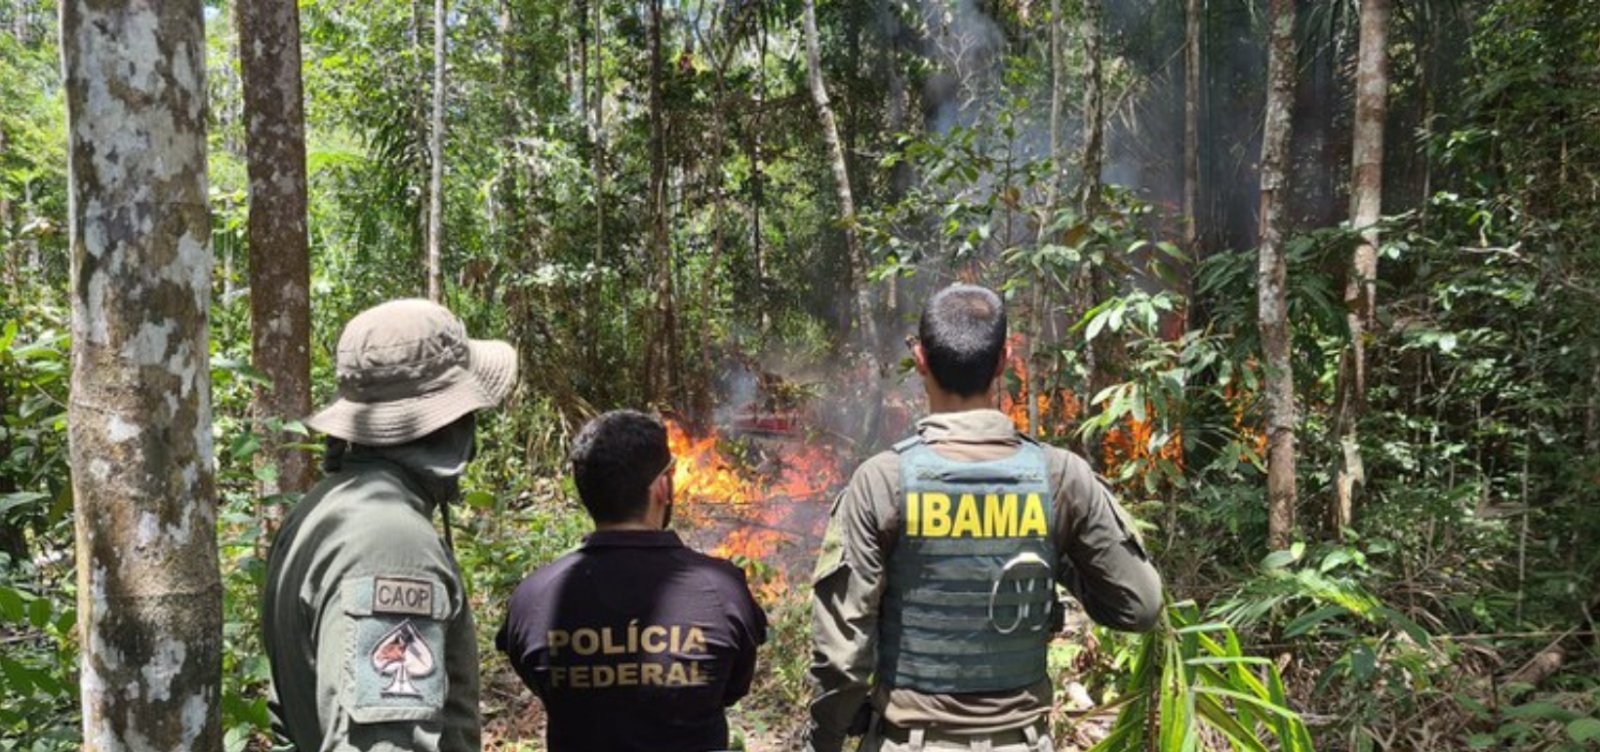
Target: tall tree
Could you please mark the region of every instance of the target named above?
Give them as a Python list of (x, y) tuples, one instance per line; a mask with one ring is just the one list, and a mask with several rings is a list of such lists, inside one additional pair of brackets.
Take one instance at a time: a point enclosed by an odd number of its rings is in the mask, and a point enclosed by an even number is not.
[(1082, 0), (1081, 32), (1083, 37), (1086, 67), (1083, 110), (1084, 138), (1081, 156), (1083, 173), (1080, 197), (1082, 211), (1086, 217), (1091, 217), (1099, 211), (1103, 185), (1101, 179), (1104, 154), (1104, 133), (1105, 129), (1102, 27), (1103, 9), (1102, 0)]
[(72, 375), (68, 425), (75, 506), (84, 749), (89, 752), (135, 749), (220, 750), (221, 592), (216, 535), (207, 321), (212, 263), (206, 180), (206, 109), (204, 16), (200, 0), (157, 2), (67, 0), (62, 3), (62, 42), (69, 125), (71, 217)]
[(1355, 500), (1365, 482), (1357, 425), (1366, 403), (1367, 358), (1366, 337), (1375, 324), (1375, 295), (1379, 233), (1376, 225), (1382, 213), (1383, 159), (1388, 80), (1387, 30), (1390, 12), (1389, 0), (1361, 0), (1360, 33), (1356, 75), (1356, 92), (1351, 175), (1351, 225), (1361, 232), (1362, 239), (1353, 252), (1344, 294), (1350, 341), (1340, 360), (1337, 423), (1341, 452), (1333, 502), (1326, 522), (1335, 535), (1351, 523)]
[(1267, 92), (1260, 173), (1258, 294), (1258, 321), (1266, 371), (1269, 547), (1277, 550), (1288, 546), (1293, 531), (1296, 500), (1296, 410), (1286, 292), (1286, 262), (1283, 245), (1287, 217), (1289, 148), (1292, 124), (1291, 109), (1294, 93), (1296, 62), (1294, 0), (1270, 0), (1268, 22), (1270, 31)]
[(430, 300), (441, 301), (443, 292), (442, 245), (444, 157), (443, 153), (447, 36), (446, 0), (435, 0), (434, 23), (434, 44), (432, 110), (429, 132), (430, 176), (427, 245), (427, 295)]
[(1183, 183), (1182, 205), (1184, 250), (1193, 259), (1198, 260), (1198, 202), (1200, 177), (1199, 156), (1199, 130), (1201, 87), (1202, 0), (1185, 0), (1185, 69)]
[(679, 372), (672, 254), (668, 226), (668, 187), (666, 153), (667, 129), (663, 97), (665, 69), (662, 35), (662, 0), (650, 0), (649, 36), (650, 58), (649, 76), (650, 164), (650, 238), (654, 284), (655, 326), (648, 346), (646, 367), (648, 398), (653, 401), (671, 401), (676, 398)]
[(756, 299), (760, 314), (759, 325), (761, 334), (764, 338), (771, 329), (770, 306), (767, 295), (768, 284), (767, 277), (766, 249), (763, 238), (762, 217), (764, 202), (764, 180), (763, 176), (762, 135), (765, 129), (764, 116), (768, 105), (766, 68), (768, 36), (767, 13), (758, 11), (755, 48), (756, 55), (755, 68), (756, 83), (752, 111), (746, 130), (746, 148), (750, 171), (751, 198), (750, 203), (751, 228), (750, 241), (754, 251), (756, 282)]
[[(259, 434), (267, 436), (269, 419), (297, 420), (311, 411), (310, 372), (310, 321), (305, 132), (297, 3), (293, 0), (240, 0), (236, 6), (242, 81), (249, 184), (248, 238), (253, 365), (272, 381), (256, 388), (252, 405)], [(293, 434), (280, 433), (263, 461), (276, 469), (276, 478), (262, 482), (262, 495), (308, 491), (314, 476), (309, 453), (295, 447)]]
[[(1102, 171), (1104, 159), (1105, 129), (1103, 18), (1103, 0), (1082, 0), (1081, 32), (1084, 42), (1086, 64), (1083, 109), (1082, 180), (1078, 200), (1084, 223), (1092, 222), (1102, 209)], [(1098, 394), (1119, 380), (1122, 368), (1121, 335), (1106, 327), (1091, 341), (1087, 349), (1091, 394)], [(1074, 318), (1078, 318), (1099, 303), (1102, 295), (1115, 294), (1114, 280), (1105, 263), (1084, 265), (1080, 278)], [(1095, 451), (1089, 458), (1098, 465), (1104, 456)]]
[(867, 275), (868, 264), (856, 227), (857, 218), (848, 169), (848, 162), (823, 77), (816, 17), (815, 0), (805, 0), (803, 4), (803, 20), (810, 91), (828, 149), (851, 274), (851, 284), (855, 295), (857, 327), (864, 345), (863, 349), (875, 384), (881, 376), (878, 349), (880, 345), (870, 284)]
[(501, 161), (497, 183), (499, 188), (497, 197), (501, 216), (501, 248), (508, 261), (520, 262), (525, 243), (525, 214), (518, 182), (518, 140), (520, 136), (519, 93), (520, 89), (518, 35), (515, 12), (511, 0), (499, 0), (497, 24), (501, 55), (499, 88), (502, 101)]
[[(1060, 175), (1065, 165), (1060, 128), (1064, 83), (1062, 73), (1061, 35), (1062, 23), (1060, 0), (1051, 0), (1050, 7), (1049, 65), (1051, 94), (1048, 127), (1049, 155), (1052, 167), (1046, 181), (1043, 211), (1039, 221), (1038, 245), (1043, 246), (1047, 240), (1047, 230), (1055, 222)], [(1038, 361), (1039, 344), (1042, 338), (1046, 318), (1048, 271), (1041, 269), (1035, 275), (1031, 297), (1026, 360), (1028, 381), (1024, 386), (1030, 432), (1036, 436), (1042, 436), (1039, 396), (1043, 394), (1045, 370)]]

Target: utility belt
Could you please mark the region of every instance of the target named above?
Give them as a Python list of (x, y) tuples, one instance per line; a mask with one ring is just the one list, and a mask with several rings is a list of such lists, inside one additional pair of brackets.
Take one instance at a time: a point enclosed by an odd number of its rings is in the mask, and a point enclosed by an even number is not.
[[(1046, 722), (1039, 721), (1021, 728), (985, 733), (956, 733), (933, 728), (904, 728), (879, 719), (875, 735), (882, 741), (902, 746), (913, 752), (937, 752), (945, 750), (970, 750), (974, 752), (1053, 752), (1053, 743), (1050, 739)], [(870, 734), (862, 750), (878, 750)]]

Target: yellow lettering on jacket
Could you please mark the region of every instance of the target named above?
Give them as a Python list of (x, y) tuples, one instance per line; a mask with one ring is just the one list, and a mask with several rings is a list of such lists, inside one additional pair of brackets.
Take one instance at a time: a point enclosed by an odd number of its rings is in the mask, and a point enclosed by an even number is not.
[(978, 504), (974, 495), (970, 494), (962, 494), (956, 506), (955, 520), (950, 533), (951, 537), (980, 537), (983, 533), (979, 519)]
[[(641, 686), (673, 687), (704, 686), (710, 683), (710, 671), (702, 663), (709, 654), (709, 640), (703, 628), (691, 625), (641, 624), (634, 619), (623, 628), (585, 626), (567, 630), (549, 630), (545, 637), (550, 659), (565, 659), (548, 668), (548, 679), (552, 688), (582, 689), (586, 690)], [(620, 663), (600, 656), (625, 656)]]
[(944, 538), (1004, 538), (1044, 536), (1049, 533), (1043, 499), (1039, 493), (1017, 494), (962, 494), (953, 502), (948, 494), (926, 492), (906, 494), (906, 534), (911, 537)]
[(923, 519), (921, 537), (945, 537), (949, 535), (951, 524), (950, 513), (951, 501), (948, 495), (939, 493), (925, 493), (920, 496), (920, 501), (923, 506), (921, 515)]
[(985, 535), (989, 537), (996, 537), (1007, 531), (1016, 529), (1018, 518), (1017, 494), (1005, 494), (1003, 499), (994, 494), (990, 494), (985, 496)]
[(699, 654), (707, 652), (707, 642), (703, 632), (699, 627), (689, 627), (678, 652), (687, 654), (692, 653)]
[(1038, 494), (1030, 493), (1023, 508), (1023, 515), (1018, 537), (1035, 536), (1046, 536), (1048, 531), (1043, 506)]
[(906, 531), (908, 536), (913, 537), (920, 536), (920, 494), (916, 493), (911, 493), (907, 495), (906, 516)]

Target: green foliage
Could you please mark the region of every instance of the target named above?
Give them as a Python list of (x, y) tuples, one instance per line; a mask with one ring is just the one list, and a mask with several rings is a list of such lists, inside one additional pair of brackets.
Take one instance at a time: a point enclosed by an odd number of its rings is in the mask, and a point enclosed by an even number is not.
[(65, 313), (47, 293), (28, 301), (6, 302), (0, 334), (0, 401), (4, 421), (0, 443), (0, 539), (0, 645), (0, 749), (65, 750), (77, 748), (77, 689), (76, 602), (69, 562), (51, 542), (71, 539), (71, 503), (65, 430), (68, 359)]
[(1202, 622), (1198, 608), (1191, 602), (1170, 605), (1155, 631), (1137, 639), (1128, 667), (1128, 680), (1118, 704), (1122, 707), (1107, 736), (1095, 745), (1090, 752), (1157, 749), (1172, 752), (1217, 748), (1211, 740), (1220, 738), (1233, 750), (1313, 750), (1311, 736), (1299, 715), (1290, 709), (1290, 700), (1278, 667), (1269, 659), (1246, 655), (1234, 630), (1224, 622)]

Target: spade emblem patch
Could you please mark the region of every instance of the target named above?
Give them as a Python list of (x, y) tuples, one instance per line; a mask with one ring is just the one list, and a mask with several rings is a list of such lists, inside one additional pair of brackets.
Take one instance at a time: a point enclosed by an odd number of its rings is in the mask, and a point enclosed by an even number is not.
[(410, 620), (406, 620), (382, 636), (371, 654), (371, 666), (381, 675), (389, 677), (389, 682), (381, 691), (382, 695), (392, 697), (422, 697), (422, 692), (414, 685), (413, 680), (427, 677), (436, 671), (436, 659), (432, 651)]

